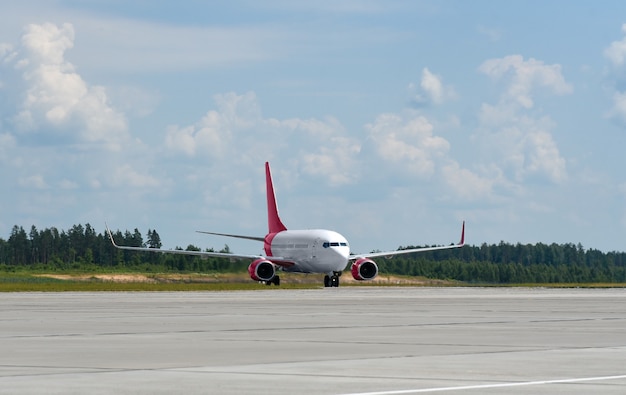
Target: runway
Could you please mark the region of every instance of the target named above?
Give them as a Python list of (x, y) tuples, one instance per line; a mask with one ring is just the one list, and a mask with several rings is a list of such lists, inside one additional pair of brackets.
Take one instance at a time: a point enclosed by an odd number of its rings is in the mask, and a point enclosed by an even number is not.
[(438, 288), (341, 287), (311, 290), (284, 290), (275, 288), (241, 292), (115, 293), (0, 293), (0, 394), (382, 394), (444, 393), (473, 394), (626, 394), (626, 289)]

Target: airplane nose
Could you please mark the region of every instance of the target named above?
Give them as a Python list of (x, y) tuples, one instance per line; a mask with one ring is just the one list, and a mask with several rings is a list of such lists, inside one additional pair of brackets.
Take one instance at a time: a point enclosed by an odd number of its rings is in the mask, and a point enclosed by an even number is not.
[(343, 263), (347, 262), (348, 261), (349, 253), (349, 248), (347, 247), (341, 247), (334, 249), (335, 257), (336, 255), (337, 260), (342, 262)]

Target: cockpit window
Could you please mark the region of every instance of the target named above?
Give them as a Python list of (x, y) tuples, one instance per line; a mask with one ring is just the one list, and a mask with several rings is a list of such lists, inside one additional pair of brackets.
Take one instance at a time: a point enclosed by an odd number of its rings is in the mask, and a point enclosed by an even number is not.
[(347, 243), (345, 242), (325, 242), (322, 244), (323, 248), (335, 247), (342, 246), (347, 246)]

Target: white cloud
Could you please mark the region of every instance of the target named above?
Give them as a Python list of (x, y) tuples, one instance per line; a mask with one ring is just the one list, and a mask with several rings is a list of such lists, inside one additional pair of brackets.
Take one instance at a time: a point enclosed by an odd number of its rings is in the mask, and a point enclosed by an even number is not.
[(366, 126), (370, 138), (375, 145), (378, 155), (387, 162), (393, 163), (400, 168), (420, 177), (428, 178), (435, 173), (435, 161), (447, 153), (450, 145), (446, 139), (433, 135), (433, 125), (423, 116), (412, 113), (407, 120), (400, 115), (388, 113), (380, 115), (376, 118), (375, 122)]
[[(625, 37), (621, 40), (612, 42), (609, 47), (605, 49), (604, 54), (611, 62), (615, 67), (620, 67), (623, 65), (626, 58), (626, 36)], [(622, 32), (626, 35), (626, 29), (626, 24), (622, 24)]]
[(409, 86), (409, 91), (412, 96), (412, 100), (418, 105), (423, 105), (428, 103), (441, 104), (448, 100), (456, 99), (457, 95), (453, 88), (449, 86), (444, 86), (441, 77), (431, 72), (427, 67), (422, 70), (422, 76), (419, 90), (412, 82)]
[(13, 45), (12, 45), (8, 43), (0, 43), (0, 62), (4, 63), (8, 63), (12, 62), (17, 55), (17, 52), (14, 51)]
[(264, 118), (255, 94), (251, 92), (240, 95), (231, 92), (214, 96), (218, 109), (208, 111), (205, 116), (193, 125), (168, 127), (164, 143), (166, 149), (175, 155), (181, 154), (191, 158), (230, 158), (235, 161), (246, 162), (254, 161), (259, 163), (272, 158), (280, 158), (286, 150), (297, 158), (291, 166), (297, 166), (306, 174), (323, 177), (326, 182), (334, 186), (348, 184), (355, 181), (356, 156), (360, 151), (361, 145), (357, 140), (346, 135), (344, 128), (335, 118), (329, 117), (325, 119), (305, 119), (293, 118), (281, 120), (273, 118)]
[[(11, 120), (5, 124), (13, 129), (0, 136), (0, 145), (17, 147), (6, 155), (7, 163), (22, 174), (36, 174), (16, 179), (17, 184), (25, 188), (50, 189), (56, 194), (88, 193), (81, 188), (81, 184), (97, 189), (103, 186), (124, 187), (146, 188), (162, 186), (163, 182), (147, 173), (136, 170), (138, 162), (148, 167), (154, 159), (151, 152), (145, 149), (139, 139), (131, 140), (125, 115), (112, 105), (106, 87), (88, 83), (73, 64), (66, 59), (67, 52), (74, 47), (75, 34), (73, 25), (68, 23), (57, 25), (50, 23), (25, 25), (20, 44), (15, 47), (3, 45), (0, 65), (7, 74), (15, 74), (6, 82), (11, 84), (6, 91), (11, 100), (17, 103), (13, 114), (8, 113), (12, 109), (5, 109), (4, 118)], [(120, 161), (134, 164), (115, 167)], [(0, 159), (4, 159), (3, 150), (0, 146)]]
[(323, 146), (316, 152), (304, 154), (302, 158), (304, 172), (310, 174), (328, 179), (330, 185), (335, 186), (349, 184), (353, 184), (356, 180), (355, 166), (356, 162), (355, 158), (360, 152), (362, 146), (353, 139), (347, 137), (337, 136), (331, 138), (328, 145)]
[(175, 152), (179, 152), (191, 157), (195, 156), (196, 150), (196, 143), (194, 135), (195, 131), (195, 127), (193, 126), (182, 128), (175, 126), (168, 126), (166, 131), (165, 144), (166, 148)]
[(547, 117), (535, 119), (522, 113), (518, 107), (502, 104), (494, 106), (483, 104), (479, 118), (481, 122), (482, 133), (478, 137), (478, 142), (482, 149), (482, 156), (484, 160), (491, 160), (499, 166), (512, 172), (511, 177), (517, 182), (522, 182), (526, 177), (534, 175), (541, 175), (554, 182), (561, 182), (567, 179), (566, 161), (561, 155), (557, 145), (549, 131), (556, 125)]
[(131, 165), (125, 164), (115, 168), (111, 175), (111, 184), (118, 187), (146, 188), (157, 187), (161, 184), (158, 179), (147, 174), (143, 174), (134, 169)]
[(182, 127), (172, 126), (168, 127), (165, 144), (167, 148), (183, 153), (188, 156), (194, 156), (200, 151), (204, 155), (215, 157), (226, 155), (230, 147), (233, 133), (251, 129), (261, 121), (261, 113), (254, 93), (250, 92), (240, 95), (231, 92), (224, 94), (218, 94), (213, 97), (219, 109), (208, 111), (204, 117), (193, 125)]
[(538, 87), (545, 87), (555, 94), (566, 94), (571, 93), (573, 89), (571, 85), (567, 83), (561, 73), (561, 66), (557, 64), (550, 65), (546, 65), (541, 61), (531, 58), (525, 61), (521, 55), (513, 55), (502, 58), (486, 60), (479, 68), (478, 70), (496, 80), (502, 79), (506, 75), (511, 75), (506, 92), (502, 99), (514, 101), (525, 108), (532, 108), (534, 104), (531, 96), (531, 92)]
[(455, 94), (451, 88), (444, 87), (441, 81), (441, 77), (438, 76), (432, 73), (426, 68), (424, 67), (422, 77), (421, 86), (435, 104), (441, 104), (445, 99), (450, 98), (455, 96)]
[[(361, 151), (362, 144), (358, 139), (349, 136), (339, 121), (331, 116), (322, 120), (318, 119), (291, 119), (283, 120), (269, 119), (265, 121), (269, 127), (276, 128), (278, 140), (283, 136), (289, 136), (287, 141), (299, 141), (301, 145), (298, 157), (303, 173), (318, 177), (333, 186), (352, 184), (358, 179), (358, 155)], [(285, 148), (289, 149), (289, 145), (284, 145)]]
[(621, 29), (625, 36), (619, 41), (612, 42), (609, 47), (605, 49), (604, 54), (606, 58), (610, 61), (612, 66), (607, 74), (608, 87), (612, 93), (612, 98), (613, 106), (606, 112), (606, 117), (614, 121), (623, 127), (626, 126), (626, 92), (623, 91), (623, 87), (626, 73), (626, 69), (624, 65), (626, 58), (626, 24), (624, 24)]
[(128, 137), (126, 120), (124, 115), (112, 108), (108, 101), (106, 90), (103, 86), (89, 86), (75, 70), (75, 67), (64, 59), (65, 52), (74, 46), (74, 30), (71, 24), (64, 24), (60, 27), (48, 23), (40, 25), (28, 25), (22, 38), (21, 59), (16, 61), (16, 68), (22, 71), (27, 91), (19, 113), (14, 119), (16, 125), (25, 131), (43, 132), (74, 136), (78, 142), (95, 143), (104, 143), (110, 148), (119, 149)]
[(496, 180), (480, 176), (467, 169), (461, 168), (458, 163), (454, 161), (450, 161), (449, 163), (443, 166), (441, 170), (444, 179), (448, 187), (455, 192), (455, 196), (465, 200), (473, 200), (486, 198), (491, 196), (493, 192), (493, 187)]
[(547, 88), (552, 93), (561, 95), (571, 93), (573, 89), (564, 79), (559, 65), (546, 65), (542, 62), (534, 59), (525, 61), (518, 54), (498, 59), (492, 59), (485, 62), (480, 66), (479, 70), (494, 79), (503, 79), (505, 75), (510, 75), (499, 102), (494, 105), (483, 103), (479, 116), (481, 125), (478, 140), (483, 152), (483, 159), (490, 160), (494, 164), (512, 172), (511, 176), (515, 182), (521, 182), (529, 176), (542, 176), (553, 182), (562, 182), (567, 179), (566, 161), (561, 155), (557, 145), (550, 131), (556, 126), (549, 117), (536, 118), (527, 112), (534, 106), (533, 96), (538, 88)]
[(537, 173), (546, 175), (550, 179), (555, 182), (563, 182), (567, 177), (566, 166), (565, 159), (561, 157), (559, 150), (550, 133), (540, 128), (529, 131), (524, 141), (527, 151), (528, 164), (525, 169), (529, 173)]
[(608, 117), (615, 120), (622, 125), (626, 125), (626, 93), (618, 92), (614, 92), (613, 97), (613, 106), (608, 113)]
[(19, 185), (26, 188), (37, 189), (47, 189), (48, 186), (44, 179), (42, 175), (39, 174), (30, 176), (17, 179), (19, 184)]
[(74, 43), (74, 30), (72, 25), (68, 23), (63, 24), (60, 28), (53, 24), (47, 23), (40, 25), (32, 24), (27, 26), (22, 37), (22, 44), (31, 54), (31, 61), (41, 64), (47, 64), (62, 65), (70, 69), (74, 68), (65, 62), (64, 57), (65, 51), (73, 47)]

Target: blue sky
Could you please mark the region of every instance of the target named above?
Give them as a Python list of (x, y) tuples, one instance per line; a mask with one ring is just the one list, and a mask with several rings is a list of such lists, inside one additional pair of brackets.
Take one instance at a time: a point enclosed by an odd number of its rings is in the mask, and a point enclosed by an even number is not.
[(28, 1), (0, 4), (0, 216), (0, 237), (8, 238), (13, 225), (62, 228), (87, 222), (102, 232), (105, 220), (115, 229), (157, 229), (166, 248), (191, 245), (220, 248), (225, 244), (241, 254), (261, 252), (259, 244), (195, 234), (195, 229), (263, 236), (266, 231), (263, 162), (271, 161), (282, 219), (289, 228), (329, 228), (346, 235), (354, 252), (394, 249), (406, 245), (441, 244), (457, 241), (462, 219), (467, 221), (468, 243), (576, 243), (606, 251), (626, 251), (626, 45), (626, 6), (623, 2), (375, 1), (233, 1), (223, 4), (201, 1)]

